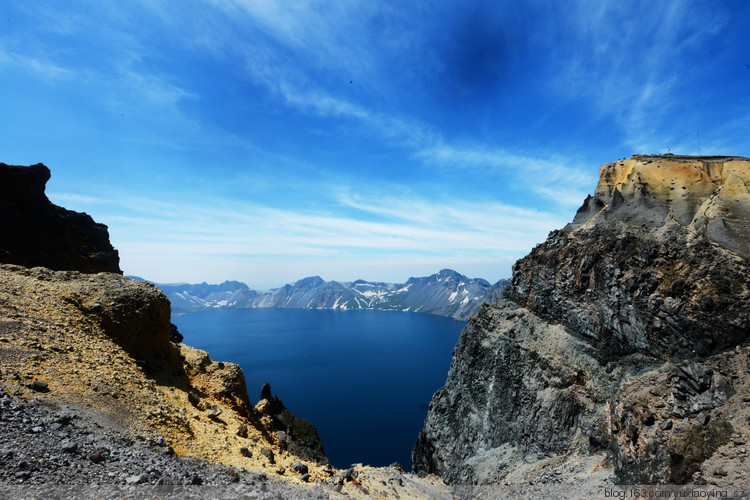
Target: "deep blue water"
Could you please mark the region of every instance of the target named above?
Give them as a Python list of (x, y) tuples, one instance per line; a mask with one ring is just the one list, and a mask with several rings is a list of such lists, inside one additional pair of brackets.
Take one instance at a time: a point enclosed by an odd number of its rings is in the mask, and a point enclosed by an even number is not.
[(465, 323), (442, 317), (413, 313), (364, 310), (345, 311), (290, 309), (236, 309), (232, 310), (210, 310), (186, 314), (173, 319), (187, 344), (208, 351), (213, 360), (239, 363), (245, 373), (251, 403), (257, 403), (262, 384), (268, 380), (273, 391), (296, 416), (309, 420), (316, 426), (327, 456), (334, 466), (343, 467), (360, 462), (376, 466), (388, 465), (397, 461), (409, 470), (411, 463), (411, 448), (423, 424), (431, 397), (445, 382), (453, 348)]

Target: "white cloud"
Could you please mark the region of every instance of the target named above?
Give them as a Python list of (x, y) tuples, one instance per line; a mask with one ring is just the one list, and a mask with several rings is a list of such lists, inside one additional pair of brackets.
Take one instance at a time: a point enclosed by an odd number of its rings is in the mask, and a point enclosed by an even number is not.
[(0, 65), (11, 67), (13, 71), (20, 70), (30, 72), (35, 76), (50, 82), (54, 82), (60, 80), (71, 80), (75, 78), (76, 72), (57, 64), (42, 55), (30, 55), (12, 52), (0, 46)]
[(562, 206), (578, 206), (593, 187), (596, 180), (586, 169), (571, 165), (571, 159), (558, 157), (544, 158), (516, 154), (500, 149), (495, 149), (483, 146), (456, 147), (441, 145), (419, 151), (416, 155), (428, 162), (448, 168), (458, 168), (481, 172), (498, 172), (518, 182), (526, 192), (534, 192)]
[[(271, 208), (248, 202), (229, 203), (219, 199), (192, 200), (181, 203), (134, 198), (93, 199), (83, 196), (75, 208), (83, 207), (108, 226), (113, 244), (121, 251), (126, 273), (141, 275), (153, 273), (144, 277), (165, 281), (210, 280), (217, 275), (206, 270), (223, 266), (243, 270), (240, 279), (282, 260), (297, 270), (298, 275), (317, 274), (338, 268), (361, 271), (375, 267), (406, 272), (410, 264), (418, 269), (449, 267), (478, 270), (483, 262), (500, 275), (486, 277), (494, 280), (509, 274), (510, 263), (544, 240), (549, 231), (563, 225), (565, 221), (553, 214), (521, 209), (499, 203), (473, 203), (452, 199), (432, 200), (414, 195), (385, 197), (359, 189), (356, 195), (338, 194), (339, 210), (314, 213), (294, 208)], [(62, 192), (55, 199), (72, 199)], [(337, 187), (331, 187), (330, 193), (337, 193)], [(338, 273), (336, 279), (347, 278)]]
[(550, 88), (564, 100), (572, 102), (583, 98), (592, 104), (592, 109), (621, 129), (626, 143), (636, 152), (661, 152), (675, 138), (670, 135), (682, 126), (675, 118), (684, 106), (685, 93), (693, 76), (693, 60), (704, 41), (718, 34), (727, 21), (722, 9), (692, 1), (676, 2), (605, 2), (590, 0), (565, 4), (554, 18), (547, 18), (547, 29), (538, 31), (542, 37), (537, 43), (553, 54)]

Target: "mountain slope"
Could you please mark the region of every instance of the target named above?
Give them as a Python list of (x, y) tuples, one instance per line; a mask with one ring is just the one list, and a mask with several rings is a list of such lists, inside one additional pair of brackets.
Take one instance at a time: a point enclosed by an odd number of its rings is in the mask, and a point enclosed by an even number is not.
[(409, 311), (442, 315), (462, 320), (476, 312), (484, 301), (497, 299), (509, 280), (502, 280), (492, 286), (483, 279), (470, 279), (452, 270), (445, 269), (429, 277), (411, 278), (404, 284), (396, 284), (359, 280), (352, 282), (325, 281), (317, 276), (306, 278), (279, 288), (260, 292), (252, 290), (243, 283), (230, 281), (217, 285), (201, 284), (157, 284), (171, 300), (174, 313), (179, 313), (219, 307), (248, 308), (296, 308), (349, 310), (354, 309), (371, 309)]

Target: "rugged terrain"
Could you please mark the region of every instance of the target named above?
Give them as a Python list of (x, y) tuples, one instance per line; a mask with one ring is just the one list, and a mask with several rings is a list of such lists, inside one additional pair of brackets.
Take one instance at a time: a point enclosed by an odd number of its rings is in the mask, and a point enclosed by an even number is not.
[(477, 278), (471, 279), (452, 270), (446, 269), (427, 277), (411, 278), (405, 283), (398, 284), (358, 280), (350, 282), (325, 281), (317, 276), (306, 278), (280, 288), (264, 291), (251, 290), (245, 283), (229, 281), (216, 285), (202, 284), (156, 284), (169, 296), (174, 314), (212, 308), (293, 308), (350, 310), (355, 309), (373, 309), (407, 311), (441, 315), (464, 321), (477, 311), (483, 303), (497, 300), (509, 280), (501, 280), (491, 286), (487, 281)]
[(750, 433), (750, 366), (747, 353), (750, 336), (750, 159), (731, 157), (636, 156), (601, 166), (599, 184), (569, 225), (556, 232), (515, 265), (513, 275), (501, 301), (485, 306), (470, 320), (457, 345), (446, 385), (434, 395), (424, 427), (413, 449), (414, 471), (437, 474), (452, 484), (581, 483), (746, 485), (750, 479), (747, 450)]
[[(375, 469), (360, 464), (343, 471), (330, 468), (314, 426), (292, 414), (266, 384), (254, 406), (250, 400), (242, 371), (237, 365), (212, 360), (208, 354), (181, 343), (181, 336), (170, 322), (170, 303), (155, 285), (123, 277), (117, 268), (106, 267), (116, 272), (97, 272), (102, 265), (99, 252), (80, 252), (80, 241), (97, 241), (97, 248), (111, 248), (105, 226), (93, 223), (89, 217), (52, 206), (42, 192), (49, 173), (45, 166), (21, 167), (1, 165), (0, 186), (13, 184), (22, 197), (7, 190), (0, 192), (3, 221), (36, 220), (39, 225), (6, 224), (0, 262), (0, 480), (6, 492), (18, 498), (57, 491), (61, 497), (102, 495), (102, 485), (125, 487), (131, 496), (175, 494), (174, 498), (253, 492), (256, 498), (325, 498), (354, 497), (449, 498), (450, 492), (436, 476), (425, 480), (404, 473), (397, 467)], [(147, 490), (149, 486), (162, 488), (179, 486), (227, 488), (220, 491)], [(56, 218), (63, 211), (65, 221), (91, 221), (72, 232)], [(25, 249), (30, 252), (20, 266), (12, 249)], [(31, 236), (32, 243), (21, 243), (28, 235), (52, 226), (52, 233)], [(63, 269), (34, 266), (36, 255), (41, 263)], [(71, 239), (60, 242), (58, 227)], [(68, 260), (55, 259), (61, 255), (73, 256)]]

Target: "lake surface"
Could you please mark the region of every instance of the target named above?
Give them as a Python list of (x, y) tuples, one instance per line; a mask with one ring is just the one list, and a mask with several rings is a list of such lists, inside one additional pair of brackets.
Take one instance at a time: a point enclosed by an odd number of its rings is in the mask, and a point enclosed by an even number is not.
[(241, 366), (245, 374), (251, 403), (257, 403), (262, 385), (268, 380), (273, 391), (296, 416), (309, 420), (316, 426), (327, 456), (334, 466), (342, 468), (358, 462), (381, 467), (398, 461), (408, 470), (411, 466), (411, 448), (423, 424), (431, 397), (445, 382), (453, 348), (465, 323), (448, 318), (415, 313), (367, 310), (344, 311), (293, 309), (235, 309), (199, 311), (172, 318), (187, 344), (208, 351), (213, 360), (234, 362)]

